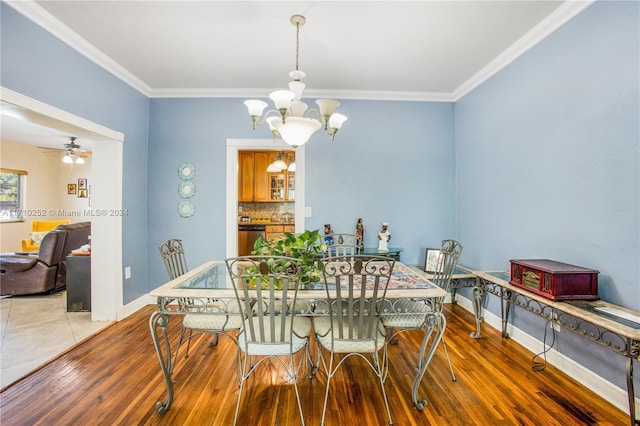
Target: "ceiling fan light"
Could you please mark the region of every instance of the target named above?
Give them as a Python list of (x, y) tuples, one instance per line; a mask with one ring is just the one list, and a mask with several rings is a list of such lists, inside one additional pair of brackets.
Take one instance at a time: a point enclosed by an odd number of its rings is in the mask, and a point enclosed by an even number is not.
[(294, 162), (290, 164), (287, 169), (290, 172), (296, 172), (296, 163)]
[(76, 164), (85, 164), (85, 160), (81, 157), (79, 155), (75, 161)]
[(70, 164), (74, 163), (73, 162), (73, 160), (71, 156), (67, 153), (62, 159), (63, 163)]

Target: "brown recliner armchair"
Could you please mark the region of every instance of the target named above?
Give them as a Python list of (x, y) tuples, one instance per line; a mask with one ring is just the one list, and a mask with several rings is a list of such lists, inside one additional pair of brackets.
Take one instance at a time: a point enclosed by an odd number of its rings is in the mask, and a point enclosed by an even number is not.
[(52, 231), (45, 236), (41, 243), (38, 255), (0, 254), (0, 295), (22, 295), (49, 292), (55, 289), (65, 241), (67, 233), (62, 231)]
[(66, 258), (72, 251), (90, 243), (89, 237), (91, 234), (91, 222), (81, 222), (64, 225), (58, 225), (55, 229), (59, 231), (65, 231), (67, 234), (64, 244), (62, 258), (61, 257), (58, 273), (58, 277), (56, 281), (56, 289), (66, 287)]
[(60, 225), (43, 238), (38, 255), (0, 254), (0, 295), (22, 295), (43, 293), (57, 291), (66, 287), (66, 256), (74, 250), (88, 243), (91, 230), (90, 221), (66, 225)]

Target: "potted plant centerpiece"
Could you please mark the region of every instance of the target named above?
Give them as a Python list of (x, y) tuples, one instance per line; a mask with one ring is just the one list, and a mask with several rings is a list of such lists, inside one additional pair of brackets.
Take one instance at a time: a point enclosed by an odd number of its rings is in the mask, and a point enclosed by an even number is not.
[(283, 256), (300, 259), (302, 260), (302, 269), (300, 275), (300, 285), (305, 286), (320, 281), (322, 264), (319, 255), (326, 250), (326, 246), (323, 242), (319, 230), (306, 230), (301, 234), (285, 233), (283, 237), (270, 242), (259, 237), (254, 244), (252, 254), (264, 256)]

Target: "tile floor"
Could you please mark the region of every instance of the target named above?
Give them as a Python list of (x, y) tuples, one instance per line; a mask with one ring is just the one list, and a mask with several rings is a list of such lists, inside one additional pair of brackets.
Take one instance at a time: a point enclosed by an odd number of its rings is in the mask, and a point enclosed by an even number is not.
[(91, 322), (91, 312), (66, 312), (66, 291), (53, 294), (33, 296), (10, 297), (0, 298), (0, 389), (4, 388), (47, 362), (77, 343), (107, 326), (111, 322)]

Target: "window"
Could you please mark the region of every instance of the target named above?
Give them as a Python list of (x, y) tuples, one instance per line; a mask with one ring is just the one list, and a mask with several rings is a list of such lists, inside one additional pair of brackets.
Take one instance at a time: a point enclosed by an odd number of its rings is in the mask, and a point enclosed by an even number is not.
[(1, 168), (0, 171), (0, 222), (24, 221), (24, 216), (23, 214), (25, 186), (27, 172), (25, 171), (8, 169)]

